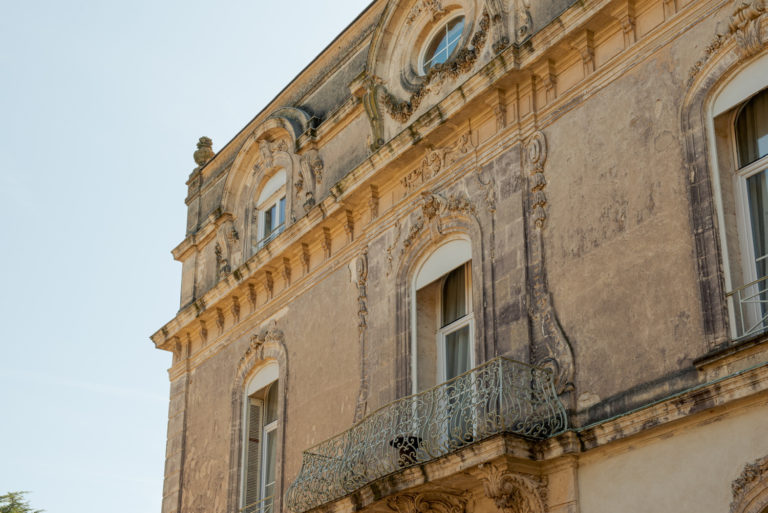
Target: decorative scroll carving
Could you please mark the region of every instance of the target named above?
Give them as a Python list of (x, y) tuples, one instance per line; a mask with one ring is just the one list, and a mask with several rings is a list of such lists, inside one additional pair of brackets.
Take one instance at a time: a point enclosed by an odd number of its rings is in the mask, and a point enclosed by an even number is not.
[(768, 15), (768, 9), (764, 0), (752, 0), (748, 1), (738, 1), (735, 9), (730, 19), (728, 27), (725, 33), (718, 33), (705, 49), (705, 55), (692, 66), (689, 72), (688, 85), (692, 84), (698, 74), (713, 54), (728, 42), (733, 39), (736, 43), (744, 58), (751, 57), (761, 50), (766, 43), (763, 39), (760, 27), (762, 22)]
[(194, 160), (200, 169), (211, 160), (215, 155), (212, 149), (212, 140), (209, 138), (204, 136), (199, 138), (197, 145), (197, 149), (193, 155)]
[(423, 81), (411, 95), (408, 100), (400, 100), (388, 91), (384, 85), (379, 86), (383, 94), (383, 103), (389, 115), (395, 120), (404, 124), (418, 108), (426, 95), (430, 90), (430, 86), (439, 86), (448, 80), (452, 80), (469, 71), (475, 63), (486, 43), (490, 20), (488, 12), (484, 10), (479, 23), (479, 27), (470, 41), (470, 45), (459, 50), (453, 58), (444, 63), (433, 66), (428, 72)]
[(406, 189), (406, 194), (410, 192), (415, 188), (437, 175), (444, 169), (457, 161), (463, 156), (474, 150), (471, 138), (471, 133), (467, 132), (458, 138), (456, 142), (449, 147), (443, 148), (437, 148), (428, 150), (424, 158), (420, 161), (419, 166), (412, 170), (400, 180), (401, 184)]
[(221, 245), (217, 242), (215, 245), (214, 250), (216, 261), (217, 276), (219, 280), (225, 277), (229, 274), (231, 270), (228, 259), (224, 257), (223, 253), (223, 249)]
[(411, 226), (407, 236), (403, 241), (402, 246), (401, 253), (410, 246), (425, 226), (429, 227), (431, 238), (436, 241), (442, 233), (442, 217), (447, 213), (466, 213), (473, 214), (477, 211), (466, 195), (462, 193), (457, 194), (453, 194), (446, 198), (430, 191), (422, 191), (419, 201), (421, 214)]
[(400, 222), (396, 221), (394, 226), (395, 230), (395, 236), (393, 242), (388, 246), (386, 251), (387, 269), (387, 277), (391, 273), (394, 257), (393, 253), (400, 241), (401, 229), (402, 227)]
[[(743, 505), (754, 503), (754, 498), (755, 492), (763, 492), (766, 496), (754, 510), (756, 512), (768, 503), (768, 471), (768, 456), (767, 456), (745, 465), (740, 475), (731, 485), (732, 491), (732, 501), (730, 505), (730, 513), (740, 513), (745, 512)], [(752, 513), (751, 509), (747, 512)]]
[(514, 16), (515, 24), (515, 36), (518, 42), (521, 42), (532, 34), (533, 23), (530, 11), (530, 0), (515, 0)]
[(507, 17), (507, 13), (504, 0), (486, 0), (485, 4), (491, 20), (492, 25), (496, 34), (496, 39), (492, 46), (494, 53), (498, 53), (510, 44), (510, 40), (507, 28), (508, 24)]
[(413, 23), (416, 18), (423, 12), (430, 12), (433, 21), (436, 21), (444, 15), (445, 11), (442, 6), (440, 0), (421, 0), (414, 5), (409, 12), (406, 18), (406, 24), (409, 25)]
[(232, 295), (232, 304), (230, 310), (234, 320), (235, 325), (240, 322), (240, 314), (241, 312), (239, 299), (237, 295)]
[(265, 343), (276, 343), (280, 345), (284, 345), (284, 334), (277, 325), (276, 321), (272, 321), (269, 325), (263, 328), (259, 333), (252, 336), (250, 340), (249, 346), (244, 355), (242, 356), (238, 365), (237, 375), (243, 375), (246, 368), (253, 355), (259, 351)]
[(745, 57), (749, 57), (756, 54), (764, 45), (760, 27), (762, 21), (768, 14), (764, 0), (754, 0), (747, 2), (743, 1), (739, 3), (731, 18), (728, 29), (728, 34), (734, 38), (741, 49)]
[(547, 156), (547, 148), (545, 136), (542, 132), (535, 132), (525, 144), (525, 157), (528, 170), (528, 192), (526, 213), (527, 221), (526, 231), (528, 239), (528, 277), (529, 313), (532, 329), (531, 361), (535, 365), (552, 369), (557, 394), (561, 394), (572, 390), (575, 371), (573, 350), (559, 322), (548, 287), (542, 232), (547, 219), (545, 189), (547, 184), (544, 174), (544, 166)]
[(390, 497), (386, 501), (388, 508), (395, 513), (465, 513), (468, 498), (467, 493), (447, 490), (441, 490), (439, 491), (427, 491), (419, 493), (405, 493)]
[(475, 473), (479, 476), (483, 484), (486, 496), (494, 501), (497, 507), (504, 513), (542, 513), (546, 511), (545, 505), (547, 500), (547, 482), (545, 478), (511, 472), (500, 466), (493, 464), (484, 464), (479, 467)]
[(360, 388), (357, 399), (354, 417), (354, 423), (359, 422), (366, 414), (369, 389), (368, 355), (366, 349), (367, 318), (368, 314), (367, 305), (368, 254), (368, 249), (366, 246), (355, 260), (354, 264), (358, 303), (358, 325), (359, 341), (361, 356), (361, 375)]

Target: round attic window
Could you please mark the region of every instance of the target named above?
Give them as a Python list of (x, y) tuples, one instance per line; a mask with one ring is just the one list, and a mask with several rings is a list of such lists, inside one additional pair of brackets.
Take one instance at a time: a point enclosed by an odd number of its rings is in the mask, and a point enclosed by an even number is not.
[(459, 44), (464, 26), (464, 16), (457, 16), (450, 20), (434, 33), (424, 53), (422, 69), (424, 74), (428, 73), (430, 69), (436, 65), (444, 63), (450, 58)]

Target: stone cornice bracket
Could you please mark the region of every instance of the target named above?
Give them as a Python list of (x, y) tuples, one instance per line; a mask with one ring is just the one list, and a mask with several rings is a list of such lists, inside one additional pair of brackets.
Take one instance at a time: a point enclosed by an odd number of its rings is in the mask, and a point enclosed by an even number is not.
[(547, 502), (547, 482), (546, 478), (512, 472), (500, 465), (491, 463), (481, 465), (473, 472), (482, 482), (486, 496), (492, 500), (503, 513), (543, 513), (547, 510), (545, 506)]
[(377, 77), (364, 72), (349, 85), (352, 95), (360, 99), (370, 124), (371, 130), (371, 137), (369, 141), (369, 148), (371, 152), (374, 152), (384, 144), (383, 127), (381, 112), (378, 105), (377, 97), (381, 89), (381, 80)]
[(636, 25), (635, 2), (634, 0), (622, 0), (618, 6), (613, 11), (613, 17), (620, 23), (624, 37), (624, 47), (627, 48), (636, 42)]
[(763, 508), (768, 505), (768, 455), (751, 463), (746, 464), (738, 478), (731, 485), (733, 498), (730, 507), (730, 513), (757, 513), (763, 511)]
[(548, 287), (542, 232), (546, 225), (547, 215), (546, 179), (544, 175), (544, 167), (548, 151), (545, 135), (540, 131), (536, 131), (526, 142), (524, 148), (525, 165), (528, 170), (528, 192), (525, 211), (527, 219), (526, 226), (528, 270), (527, 274), (528, 310), (531, 326), (531, 363), (552, 370), (556, 392), (561, 395), (572, 391), (575, 371), (573, 350), (560, 324)]
[(394, 513), (465, 513), (468, 500), (467, 492), (458, 492), (450, 490), (436, 490), (417, 493), (405, 493), (390, 497), (386, 501), (387, 507)]

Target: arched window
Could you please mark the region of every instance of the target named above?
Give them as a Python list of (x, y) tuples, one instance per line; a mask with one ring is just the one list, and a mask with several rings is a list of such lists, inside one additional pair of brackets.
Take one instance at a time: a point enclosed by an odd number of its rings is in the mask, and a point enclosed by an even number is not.
[(414, 284), (415, 293), (412, 318), (416, 321), (412, 329), (412, 354), (416, 356), (413, 363), (412, 380), (415, 392), (424, 390), (460, 375), (474, 367), (474, 320), (472, 294), (471, 247), (470, 242), (462, 239), (450, 241), (437, 248), (422, 264), (417, 272)]
[(276, 479), (279, 389), (278, 384), (278, 364), (271, 361), (255, 375), (248, 383), (245, 390), (243, 433), (243, 447), (240, 512), (245, 513), (272, 513), (275, 495)]
[(725, 82), (712, 100), (710, 134), (714, 143), (713, 164), (721, 243), (724, 258), (725, 281), (729, 291), (727, 295), (733, 338), (750, 336), (768, 329), (768, 77), (765, 73), (765, 67), (768, 63), (768, 54), (756, 59)]
[(256, 224), (256, 245), (259, 249), (280, 234), (285, 229), (286, 207), (286, 171), (282, 169), (271, 176), (260, 190), (254, 205), (254, 220)]

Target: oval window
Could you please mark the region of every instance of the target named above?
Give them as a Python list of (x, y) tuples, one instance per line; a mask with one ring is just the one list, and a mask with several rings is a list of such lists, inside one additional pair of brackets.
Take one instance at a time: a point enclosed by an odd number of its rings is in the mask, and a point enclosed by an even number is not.
[(454, 18), (447, 23), (434, 35), (426, 49), (423, 59), (423, 70), (425, 74), (436, 65), (444, 63), (449, 59), (459, 43), (464, 26), (464, 16), (459, 16)]

